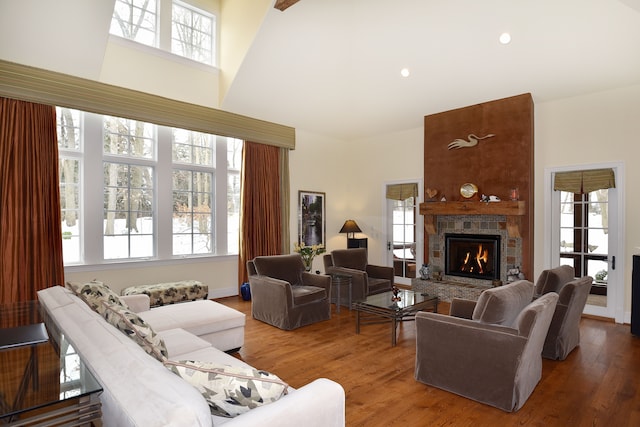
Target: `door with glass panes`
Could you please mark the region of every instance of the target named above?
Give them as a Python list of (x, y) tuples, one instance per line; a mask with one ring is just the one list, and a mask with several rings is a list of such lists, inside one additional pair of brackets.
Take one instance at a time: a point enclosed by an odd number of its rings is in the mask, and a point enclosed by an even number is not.
[(386, 189), (387, 209), (387, 232), (389, 237), (387, 243), (387, 265), (394, 267), (395, 283), (408, 285), (412, 284), (410, 279), (415, 278), (419, 268), (417, 260), (421, 258), (421, 250), (417, 244), (419, 234), (418, 193), (419, 183), (388, 184)]
[(553, 215), (552, 265), (569, 265), (573, 267), (576, 277), (591, 276), (594, 280), (584, 313), (614, 318), (618, 299), (620, 262), (616, 257), (619, 247), (618, 191), (612, 181), (612, 187), (596, 189), (592, 191), (574, 190), (564, 191), (560, 189), (553, 191), (552, 210)]

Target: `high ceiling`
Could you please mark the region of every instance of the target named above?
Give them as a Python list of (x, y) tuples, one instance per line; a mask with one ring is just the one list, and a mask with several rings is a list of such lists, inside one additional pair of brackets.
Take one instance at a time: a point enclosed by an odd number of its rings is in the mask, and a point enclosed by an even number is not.
[[(271, 8), (221, 107), (226, 110), (345, 140), (420, 127), (425, 115), (527, 92), (531, 92), (536, 103), (594, 92), (640, 84), (640, 0), (301, 0), (284, 11)], [(503, 46), (497, 39), (503, 31), (511, 33), (512, 43)], [(404, 66), (411, 71), (406, 79), (399, 74)]]

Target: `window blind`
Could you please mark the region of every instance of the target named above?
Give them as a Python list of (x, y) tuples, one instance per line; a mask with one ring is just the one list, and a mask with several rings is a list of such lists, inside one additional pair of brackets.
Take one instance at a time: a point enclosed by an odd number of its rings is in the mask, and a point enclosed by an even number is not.
[(563, 191), (579, 194), (587, 193), (601, 189), (615, 188), (615, 177), (613, 169), (607, 168), (605, 169), (599, 169), (559, 172), (555, 174), (554, 181), (554, 190)]
[(417, 197), (418, 193), (418, 187), (416, 183), (406, 183), (404, 184), (393, 184), (387, 186), (386, 197), (388, 199), (401, 201), (411, 197)]
[(248, 117), (216, 109), (170, 99), (150, 94), (51, 71), (0, 60), (0, 96), (43, 104), (71, 108), (98, 114), (110, 115), (162, 125), (241, 139), (295, 150), (295, 129), (290, 127)]

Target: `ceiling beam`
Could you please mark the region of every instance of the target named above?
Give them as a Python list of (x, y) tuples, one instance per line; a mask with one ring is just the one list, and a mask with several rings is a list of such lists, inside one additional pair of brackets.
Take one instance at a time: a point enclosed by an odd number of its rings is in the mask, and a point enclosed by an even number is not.
[(274, 6), (274, 8), (281, 10), (279, 11), (283, 11), (285, 10), (299, 1), (300, 0), (277, 0)]

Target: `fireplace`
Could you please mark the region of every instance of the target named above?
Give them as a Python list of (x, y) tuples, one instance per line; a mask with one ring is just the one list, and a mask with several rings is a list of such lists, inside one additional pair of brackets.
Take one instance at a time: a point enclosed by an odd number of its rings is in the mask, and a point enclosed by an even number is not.
[(471, 234), (462, 234), (446, 233), (445, 238), (445, 275), (487, 280), (493, 280), (500, 279), (500, 247), (501, 235)]

